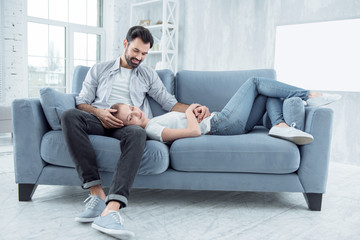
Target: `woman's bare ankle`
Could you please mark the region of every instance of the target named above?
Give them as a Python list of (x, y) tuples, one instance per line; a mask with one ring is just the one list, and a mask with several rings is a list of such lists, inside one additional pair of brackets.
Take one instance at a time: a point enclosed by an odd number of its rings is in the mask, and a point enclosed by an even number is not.
[(309, 98), (318, 97), (322, 96), (322, 93), (314, 91), (310, 91), (308, 98), (309, 96)]
[(273, 126), (280, 127), (289, 127), (285, 122), (282, 122), (280, 123)]

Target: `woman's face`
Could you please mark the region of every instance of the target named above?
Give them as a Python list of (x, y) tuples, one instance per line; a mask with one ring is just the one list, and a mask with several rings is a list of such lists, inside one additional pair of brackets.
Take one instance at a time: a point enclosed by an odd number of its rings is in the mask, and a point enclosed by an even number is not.
[(120, 105), (117, 114), (116, 112), (116, 117), (123, 121), (124, 125), (135, 125), (142, 126), (145, 120), (147, 119), (145, 114), (137, 107), (128, 105), (126, 104), (122, 104), (123, 105)]

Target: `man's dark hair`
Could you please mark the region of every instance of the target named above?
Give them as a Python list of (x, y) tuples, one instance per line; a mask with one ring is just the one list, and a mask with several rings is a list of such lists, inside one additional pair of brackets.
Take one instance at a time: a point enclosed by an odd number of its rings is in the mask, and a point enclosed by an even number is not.
[(150, 43), (150, 48), (152, 48), (154, 41), (152, 35), (148, 29), (141, 26), (134, 26), (129, 29), (127, 34), (126, 39), (129, 43), (133, 40), (138, 37), (140, 37), (145, 44)]

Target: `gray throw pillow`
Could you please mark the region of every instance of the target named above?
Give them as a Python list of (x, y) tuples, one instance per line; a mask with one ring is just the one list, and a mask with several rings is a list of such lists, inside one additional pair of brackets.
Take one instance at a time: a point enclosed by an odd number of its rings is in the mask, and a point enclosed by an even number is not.
[(47, 120), (49, 124), (53, 130), (61, 130), (60, 117), (63, 111), (64, 111), (71, 108), (75, 108), (75, 96), (78, 94), (67, 94), (59, 92), (51, 88), (43, 88), (41, 89), (40, 90), (40, 102)]

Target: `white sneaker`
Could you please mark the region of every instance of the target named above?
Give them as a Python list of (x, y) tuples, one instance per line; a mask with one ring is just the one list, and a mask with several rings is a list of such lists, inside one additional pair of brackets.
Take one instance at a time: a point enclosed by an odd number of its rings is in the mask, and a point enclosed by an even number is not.
[(279, 138), (290, 141), (298, 145), (303, 145), (311, 143), (314, 139), (312, 135), (292, 127), (280, 127), (274, 126), (270, 129), (269, 134), (270, 136)]
[(129, 230), (125, 229), (122, 217), (118, 211), (110, 211), (108, 215), (102, 216), (98, 216), (92, 224), (91, 226), (95, 229), (96, 229), (102, 232), (110, 235), (116, 238), (124, 240), (131, 239), (135, 236), (135, 234)]
[(321, 106), (329, 104), (340, 99), (341, 99), (341, 95), (337, 94), (334, 94), (322, 93), (322, 96), (318, 97), (313, 97), (306, 100), (307, 106)]
[(83, 202), (86, 203), (85, 209), (86, 210), (74, 219), (78, 222), (86, 223), (89, 222), (93, 222), (96, 218), (97, 217), (102, 213), (106, 206), (105, 201), (98, 196), (93, 195), (89, 195), (89, 197)]

